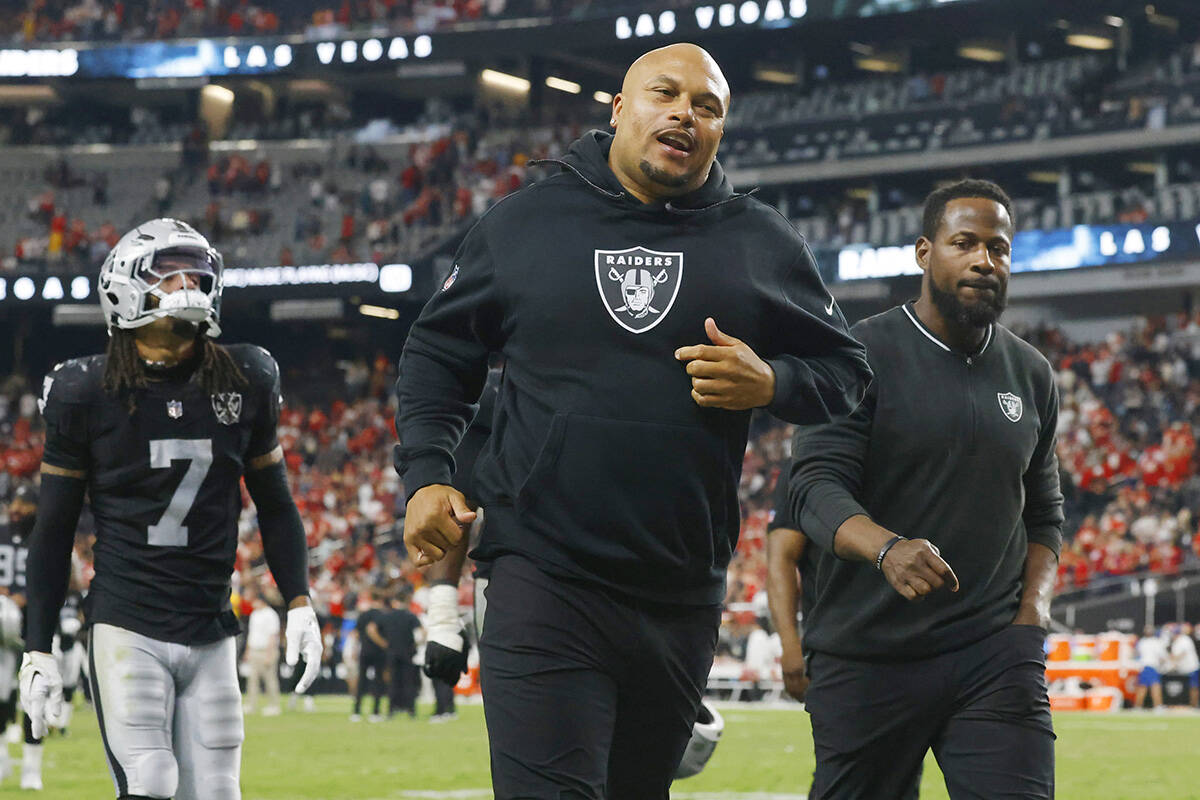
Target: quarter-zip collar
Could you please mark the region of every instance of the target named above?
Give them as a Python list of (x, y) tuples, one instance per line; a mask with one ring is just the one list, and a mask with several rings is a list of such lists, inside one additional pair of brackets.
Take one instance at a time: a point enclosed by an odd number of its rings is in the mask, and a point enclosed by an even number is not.
[(607, 163), (614, 135), (598, 130), (592, 130), (577, 139), (561, 159), (540, 159), (531, 161), (529, 165), (554, 164), (573, 173), (591, 188), (613, 200), (625, 199), (647, 210), (664, 210), (671, 213), (685, 214), (703, 211), (748, 197), (752, 193), (736, 193), (718, 162), (714, 160), (707, 180), (702, 186), (690, 193), (662, 203), (644, 204), (624, 189)]
[[(920, 333), (927, 339), (943, 350), (949, 353), (956, 353), (953, 349), (946, 344), (922, 323), (913, 309), (914, 301), (909, 301), (901, 306), (904, 313)], [(978, 350), (972, 353), (964, 353), (958, 354), (970, 359), (977, 359), (986, 352), (994, 337), (994, 324), (989, 324), (982, 343)]]

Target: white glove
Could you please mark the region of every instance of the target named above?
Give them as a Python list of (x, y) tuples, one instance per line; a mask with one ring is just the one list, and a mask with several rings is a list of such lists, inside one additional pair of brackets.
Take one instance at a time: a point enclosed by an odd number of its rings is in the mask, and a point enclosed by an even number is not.
[(322, 636), (318, 620), (312, 607), (305, 605), (288, 610), (285, 635), (286, 641), (285, 661), (290, 666), (295, 666), (302, 652), (306, 664), (304, 672), (295, 687), (295, 693), (300, 694), (306, 692), (318, 675), (322, 658), (323, 650)]
[(52, 654), (41, 652), (25, 652), (19, 672), (20, 701), (23, 709), (29, 718), (33, 737), (39, 739), (45, 737), (50, 726), (61, 727), (65, 724), (65, 705), (63, 695), (63, 683), (57, 662)]

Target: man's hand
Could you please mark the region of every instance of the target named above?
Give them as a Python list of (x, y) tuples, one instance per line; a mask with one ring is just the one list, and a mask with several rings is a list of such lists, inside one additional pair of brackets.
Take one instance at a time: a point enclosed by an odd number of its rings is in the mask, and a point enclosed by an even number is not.
[(781, 658), (781, 668), (786, 692), (796, 700), (803, 701), (810, 683), (807, 673), (802, 649), (799, 642), (792, 645), (785, 645)]
[(938, 548), (926, 539), (900, 540), (887, 551), (881, 566), (882, 572), (894, 589), (908, 600), (917, 600), (945, 586), (949, 587), (950, 591), (958, 592), (959, 582), (949, 564), (941, 558)]
[(287, 613), (285, 662), (290, 666), (296, 666), (302, 653), (305, 661), (305, 669), (295, 688), (296, 694), (304, 694), (318, 676), (323, 652), (322, 634), (314, 611), (310, 605), (301, 605), (289, 609)]
[(675, 356), (679, 361), (687, 362), (686, 370), (692, 381), (692, 398), (699, 406), (732, 410), (744, 410), (767, 406), (774, 400), (775, 376), (773, 369), (742, 341), (719, 330), (712, 317), (705, 319), (705, 330), (712, 344), (683, 347), (676, 351)]
[(425, 651), (424, 673), (431, 678), (436, 678), (451, 684), (457, 683), (460, 675), (467, 671), (467, 651), (463, 635), (463, 627), (458, 615), (457, 589), (455, 585), (441, 584), (430, 588), (426, 623), (427, 639)]
[(418, 567), (424, 567), (442, 559), (447, 551), (460, 541), (466, 528), (475, 520), (476, 515), (461, 492), (448, 485), (435, 484), (423, 487), (413, 494), (407, 504), (404, 533), (404, 540), (409, 556)]
[(62, 680), (56, 659), (49, 652), (25, 652), (19, 672), (20, 702), (30, 721), (32, 736), (37, 739), (45, 737), (50, 726), (61, 727), (66, 724)]

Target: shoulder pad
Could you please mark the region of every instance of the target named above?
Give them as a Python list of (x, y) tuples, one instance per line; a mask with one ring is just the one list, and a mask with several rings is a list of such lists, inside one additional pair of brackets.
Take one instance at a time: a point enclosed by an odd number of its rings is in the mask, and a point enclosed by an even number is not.
[(103, 375), (107, 357), (103, 355), (94, 355), (69, 360), (59, 363), (44, 377), (39, 407), (44, 412), (45, 403), (52, 402), (76, 404), (92, 402), (102, 390)]
[(278, 381), (279, 375), (279, 369), (277, 363), (269, 351), (256, 345), (243, 343), (226, 346), (227, 351), (241, 369), (248, 380), (255, 386), (271, 385)]

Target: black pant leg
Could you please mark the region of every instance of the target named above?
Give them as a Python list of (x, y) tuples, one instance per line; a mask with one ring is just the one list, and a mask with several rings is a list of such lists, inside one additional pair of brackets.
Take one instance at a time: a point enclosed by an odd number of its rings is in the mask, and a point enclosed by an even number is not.
[(625, 650), (627, 668), (622, 677), (608, 771), (608, 797), (612, 800), (665, 800), (693, 728), (715, 652), (720, 620), (720, 607), (634, 607), (638, 624), (629, 632), (630, 646)]
[(956, 709), (934, 743), (934, 750), (946, 779), (947, 788), (952, 800), (1052, 800), (1055, 789), (1054, 735), (1045, 679), (1044, 631), (1034, 626), (1022, 625), (1009, 627), (958, 654), (956, 669), (960, 691)]
[(439, 715), (454, 713), (455, 707), (454, 684), (434, 678), (432, 681), (436, 704), (435, 713)]
[(412, 658), (410, 657), (406, 666), (405, 702), (410, 714), (415, 716), (416, 712), (417, 699), (420, 691), (421, 681), (421, 676), (420, 667), (412, 662)]
[(389, 658), (387, 663), (388, 683), (388, 689), (389, 717), (401, 711), (407, 711), (405, 699), (406, 693), (405, 689), (406, 675), (401, 662), (397, 659)]
[(617, 704), (617, 681), (607, 671), (602, 655), (614, 647), (599, 625), (607, 625), (614, 613), (605, 597), (595, 590), (547, 576), (526, 560), (510, 556), (495, 560), (487, 590), (487, 622), (480, 641), (480, 676), (490, 748), (493, 790), (496, 800), (606, 800), (606, 779)]
[(875, 800), (916, 797), (924, 757), (945, 713), (940, 687), (944, 686), (939, 659), (889, 664), (845, 659), (817, 652), (810, 659), (811, 682), (806, 698), (806, 709), (811, 717), (816, 763), (809, 800)]

